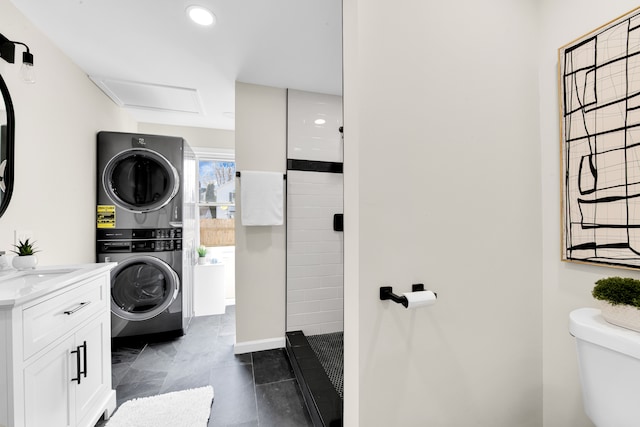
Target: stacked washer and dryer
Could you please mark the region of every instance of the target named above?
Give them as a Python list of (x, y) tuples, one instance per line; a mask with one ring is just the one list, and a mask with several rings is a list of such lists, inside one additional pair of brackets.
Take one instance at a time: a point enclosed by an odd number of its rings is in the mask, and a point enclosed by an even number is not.
[(184, 335), (193, 315), (192, 291), (193, 287), (193, 266), (195, 262), (196, 188), (196, 162), (194, 154), (183, 138), (114, 132), (99, 132), (97, 138), (97, 210), (96, 257), (98, 262), (118, 262), (111, 275), (112, 339), (144, 335)]

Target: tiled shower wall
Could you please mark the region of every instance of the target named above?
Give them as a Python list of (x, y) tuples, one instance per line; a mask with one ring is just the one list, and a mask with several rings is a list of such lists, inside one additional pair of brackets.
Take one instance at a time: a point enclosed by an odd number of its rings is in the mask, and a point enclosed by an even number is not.
[(287, 218), (287, 331), (301, 330), (307, 335), (343, 331), (343, 233), (333, 231), (333, 214), (342, 212), (343, 174), (295, 171), (288, 171)]
[[(343, 174), (339, 173), (293, 170), (287, 170), (287, 331), (301, 330), (307, 335), (343, 331), (343, 232), (333, 230), (334, 214), (343, 214)], [(288, 95), (288, 159), (305, 160), (342, 164), (342, 139), (338, 130), (342, 122), (342, 99), (338, 96), (289, 90)]]

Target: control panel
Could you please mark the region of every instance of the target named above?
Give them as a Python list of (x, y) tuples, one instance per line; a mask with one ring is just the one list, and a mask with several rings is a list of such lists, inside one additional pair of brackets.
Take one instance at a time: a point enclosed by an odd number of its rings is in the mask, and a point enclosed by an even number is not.
[(182, 239), (182, 228), (164, 228), (162, 229), (97, 229), (97, 240), (123, 240), (146, 239), (164, 239), (168, 238), (173, 239)]
[(109, 253), (153, 252), (176, 251), (182, 251), (182, 228), (169, 228), (166, 229), (97, 229), (97, 252), (102, 254)]

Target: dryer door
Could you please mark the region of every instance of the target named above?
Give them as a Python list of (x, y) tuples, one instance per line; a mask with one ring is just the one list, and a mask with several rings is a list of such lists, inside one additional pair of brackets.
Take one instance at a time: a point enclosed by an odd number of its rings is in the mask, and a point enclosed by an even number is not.
[(107, 194), (115, 204), (124, 209), (136, 213), (141, 213), (160, 209), (169, 203), (178, 192), (180, 183), (178, 172), (166, 158), (159, 153), (148, 149), (138, 148), (120, 152), (109, 161), (104, 169), (102, 179), (103, 186)]
[(179, 278), (177, 274), (167, 263), (153, 256), (134, 256), (118, 263), (111, 273), (111, 309), (113, 314), (126, 320), (135, 321), (142, 321), (150, 319), (165, 311), (178, 296), (179, 286)]

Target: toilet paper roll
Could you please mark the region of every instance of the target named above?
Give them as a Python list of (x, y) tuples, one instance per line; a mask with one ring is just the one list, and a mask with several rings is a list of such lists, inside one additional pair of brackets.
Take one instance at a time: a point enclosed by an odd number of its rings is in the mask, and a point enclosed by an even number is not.
[(426, 291), (419, 291), (415, 292), (403, 293), (403, 295), (407, 298), (408, 304), (407, 308), (410, 309), (432, 305), (436, 302), (437, 298), (434, 292), (428, 290)]

